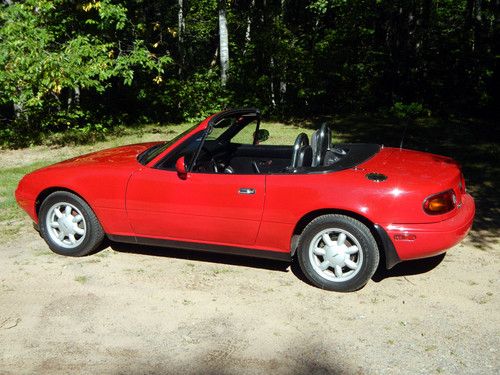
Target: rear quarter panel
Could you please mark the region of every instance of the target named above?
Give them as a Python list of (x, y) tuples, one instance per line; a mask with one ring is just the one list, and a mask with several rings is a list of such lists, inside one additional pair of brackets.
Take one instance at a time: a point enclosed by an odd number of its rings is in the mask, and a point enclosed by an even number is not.
[(370, 181), (365, 177), (366, 171), (354, 169), (322, 174), (290, 175), (272, 175), (266, 176), (266, 197), (263, 217), (257, 245), (263, 245), (269, 243), (274, 247), (289, 250), (291, 237), (295, 226), (302, 217), (309, 213), (317, 210), (330, 209), (350, 211), (360, 215), (375, 223), (390, 217), (399, 205), (400, 197), (390, 193), (398, 184), (394, 182), (377, 183)]
[[(290, 242), (295, 226), (303, 216), (314, 211), (327, 209), (353, 212), (376, 224), (385, 225), (399, 223), (436, 223), (451, 218), (457, 214), (456, 209), (444, 215), (429, 216), (424, 212), (422, 207), (425, 197), (454, 187), (457, 197), (461, 197), (458, 188), (461, 172), (455, 163), (440, 163), (440, 174), (429, 170), (429, 163), (403, 163), (395, 161), (393, 154), (399, 150), (385, 149), (368, 161), (355, 168), (341, 171), (318, 174), (266, 175), (266, 197), (263, 217), (257, 242), (258, 246), (270, 246), (281, 249), (290, 249)], [(366, 175), (371, 172), (386, 174), (387, 180), (379, 182), (369, 180)]]

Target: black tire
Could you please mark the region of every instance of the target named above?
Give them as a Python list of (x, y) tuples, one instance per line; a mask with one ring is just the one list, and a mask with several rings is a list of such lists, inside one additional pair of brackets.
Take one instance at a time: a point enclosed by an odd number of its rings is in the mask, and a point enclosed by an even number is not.
[[(341, 292), (348, 292), (355, 291), (363, 287), (370, 279), (376, 271), (379, 261), (379, 253), (376, 241), (368, 228), (361, 222), (345, 215), (330, 214), (318, 217), (307, 225), (301, 235), (298, 246), (297, 255), (300, 267), (306, 278), (314, 285), (323, 289)], [(325, 233), (330, 239), (330, 247), (323, 238)], [(337, 276), (335, 266), (341, 267)], [(348, 262), (349, 266), (341, 264)], [(341, 234), (346, 237), (341, 239)]]
[[(51, 194), (42, 202), (39, 213), (39, 225), (40, 233), (52, 251), (58, 254), (69, 256), (78, 257), (87, 255), (97, 250), (104, 239), (105, 234), (96, 216), (90, 207), (83, 199), (72, 193), (64, 191), (58, 191)], [(70, 244), (70, 238), (66, 237), (62, 240), (56, 238), (61, 232), (60, 228), (55, 229), (48, 224), (52, 217), (56, 218), (53, 206), (64, 207), (71, 207), (71, 213), (75, 218), (79, 213), (83, 218), (80, 223), (74, 225), (83, 227), (76, 229), (84, 232), (83, 236), (77, 233), (73, 233), (73, 239), (77, 238), (75, 244)], [(67, 223), (60, 224), (60, 226), (70, 227)]]

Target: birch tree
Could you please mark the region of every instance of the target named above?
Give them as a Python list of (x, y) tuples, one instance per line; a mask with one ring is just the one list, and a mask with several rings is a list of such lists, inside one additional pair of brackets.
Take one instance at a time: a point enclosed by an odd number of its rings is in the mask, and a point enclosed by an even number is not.
[(178, 13), (178, 50), (180, 59), (179, 70), (178, 72), (181, 77), (182, 73), (184, 62), (184, 50), (183, 43), (185, 28), (185, 23), (184, 4), (184, 0), (178, 0), (178, 8), (179, 6)]
[(219, 43), (221, 72), (220, 77), (222, 86), (225, 87), (227, 82), (228, 73), (229, 65), (229, 42), (227, 22), (226, 11), (226, 7), (225, 0), (219, 0)]

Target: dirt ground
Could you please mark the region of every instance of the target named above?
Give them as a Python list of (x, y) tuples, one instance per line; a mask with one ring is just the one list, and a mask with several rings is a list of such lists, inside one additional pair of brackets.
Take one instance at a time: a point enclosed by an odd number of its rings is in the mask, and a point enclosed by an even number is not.
[[(344, 294), (323, 291), (307, 284), (295, 268), (283, 263), (170, 249), (113, 245), (94, 255), (82, 258), (69, 258), (53, 254), (33, 229), (25, 214), (0, 224), (0, 374), (209, 374), (500, 374), (500, 300), (499, 296), (500, 256), (500, 209), (498, 203), (498, 149), (492, 137), (485, 137), (443, 152), (460, 160), (471, 182), (477, 205), (475, 229), (463, 243), (450, 250), (445, 257), (400, 264), (390, 271), (379, 271), (366, 287), (356, 293)], [(40, 146), (22, 150), (0, 150), (0, 170), (40, 162), (52, 162), (85, 152), (121, 144), (160, 139), (165, 135), (154, 133), (138, 138), (134, 135), (94, 146), (51, 148)], [(371, 126), (354, 130), (348, 125), (353, 135), (367, 129), (377, 134), (386, 134)], [(480, 131), (472, 131), (464, 140), (482, 135)], [(454, 150), (463, 150), (462, 154), (453, 154)], [(375, 134), (366, 134), (368, 140)]]
[(341, 294), (319, 290), (304, 282), (295, 268), (282, 263), (169, 249), (114, 245), (97, 254), (82, 258), (68, 258), (51, 253), (26, 220), (26, 226), (16, 238), (0, 244), (0, 374), (7, 374), (279, 374), (499, 374), (500, 368), (499, 245), (487, 250), (478, 249), (466, 242), (449, 251), (445, 257), (403, 264), (388, 272), (379, 272), (365, 288), (355, 293)]

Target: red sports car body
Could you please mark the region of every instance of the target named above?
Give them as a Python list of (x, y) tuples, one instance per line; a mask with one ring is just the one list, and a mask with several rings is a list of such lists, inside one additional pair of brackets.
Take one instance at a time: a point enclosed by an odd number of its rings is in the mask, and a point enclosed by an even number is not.
[(288, 260), (296, 254), (305, 274), (313, 284), (326, 289), (349, 291), (362, 287), (373, 274), (381, 256), (389, 268), (401, 261), (432, 256), (442, 253), (463, 239), (471, 227), (475, 212), (474, 199), (466, 192), (464, 179), (459, 167), (452, 159), (432, 154), (369, 144), (349, 144), (331, 145), (331, 132), (324, 126), (314, 133), (310, 144), (306, 134), (300, 134), (293, 146), (266, 145), (267, 130), (260, 129), (259, 113), (255, 109), (225, 111), (214, 115), (169, 142), (130, 145), (80, 156), (30, 173), (20, 181), (16, 194), (17, 201), (36, 223), (51, 249), (60, 254), (79, 256), (93, 252), (105, 236), (114, 241), (195, 249)]

